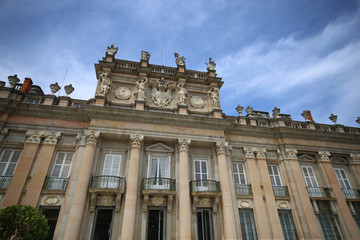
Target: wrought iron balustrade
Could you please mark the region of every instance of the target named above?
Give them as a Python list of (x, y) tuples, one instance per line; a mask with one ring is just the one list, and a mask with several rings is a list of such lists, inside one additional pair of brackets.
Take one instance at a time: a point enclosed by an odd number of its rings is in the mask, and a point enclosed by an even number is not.
[(344, 195), (345, 198), (348, 199), (359, 199), (360, 197), (360, 190), (352, 189), (342, 189), (342, 191)]
[(194, 192), (220, 192), (220, 182), (213, 180), (194, 180), (196, 181), (191, 181), (191, 191)]
[(90, 189), (107, 189), (120, 190), (124, 190), (125, 186), (125, 179), (121, 177), (115, 176), (94, 176), (91, 178), (90, 185)]
[(175, 181), (174, 179), (166, 178), (158, 178), (152, 177), (154, 178), (144, 178), (142, 182), (142, 190), (162, 190), (175, 191)]
[(236, 184), (235, 186), (235, 190), (237, 195), (252, 195), (252, 192), (251, 185), (241, 184)]
[(0, 189), (7, 189), (9, 187), (12, 177), (13, 176), (0, 176)]
[(48, 177), (45, 180), (43, 187), (44, 190), (52, 190), (65, 191), (67, 187), (68, 183), (68, 178), (49, 177)]
[(307, 187), (307, 190), (310, 197), (316, 197), (327, 198), (331, 197), (330, 190), (329, 188), (310, 187)]
[(275, 198), (276, 197), (289, 197), (289, 194), (287, 186), (273, 186), (273, 190)]

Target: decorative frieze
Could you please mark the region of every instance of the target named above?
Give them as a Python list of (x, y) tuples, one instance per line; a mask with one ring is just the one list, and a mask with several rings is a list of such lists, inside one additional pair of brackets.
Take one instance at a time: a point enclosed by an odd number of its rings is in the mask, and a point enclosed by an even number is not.
[(245, 157), (248, 158), (255, 158), (254, 152), (254, 148), (250, 147), (244, 147), (243, 150), (244, 148)]
[(350, 164), (360, 164), (360, 154), (350, 154)]
[(26, 133), (27, 139), (26, 138), (26, 143), (40, 143), (41, 139), (41, 138), (46, 136), (45, 131), (32, 130), (28, 130)]
[(288, 159), (297, 159), (297, 155), (296, 154), (298, 153), (296, 149), (292, 148), (286, 148), (285, 151), (287, 160)]
[(264, 148), (255, 148), (254, 151), (256, 154), (256, 158), (259, 158), (266, 159), (266, 149)]
[(61, 132), (49, 131), (45, 133), (46, 135), (44, 142), (44, 144), (49, 144), (56, 145), (58, 140), (61, 136)]
[(144, 139), (144, 136), (142, 135), (133, 134), (131, 135), (130, 136), (130, 142), (131, 148), (135, 148), (136, 147), (140, 148), (142, 143)]
[(185, 138), (180, 138), (182, 139), (178, 139), (178, 142), (179, 146), (178, 144), (179, 151), (188, 151), (189, 145), (190, 147), (191, 139)]
[(329, 158), (331, 154), (330, 153), (330, 152), (323, 151), (319, 151), (318, 154), (319, 154), (319, 158), (320, 162), (330, 162), (330, 158)]
[(100, 133), (99, 131), (89, 130), (85, 130), (86, 145), (87, 144), (96, 144), (98, 140), (99, 136), (100, 138)]
[(228, 147), (228, 142), (226, 141), (220, 141), (216, 142), (216, 150), (218, 154), (222, 153), (226, 153), (226, 151)]

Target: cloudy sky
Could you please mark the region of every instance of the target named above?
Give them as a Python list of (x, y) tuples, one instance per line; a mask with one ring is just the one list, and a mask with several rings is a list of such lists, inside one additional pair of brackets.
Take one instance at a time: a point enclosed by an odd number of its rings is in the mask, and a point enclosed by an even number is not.
[(211, 56), (217, 65), (217, 73), (225, 82), (221, 90), (221, 105), (227, 115), (237, 115), (235, 107), (239, 104), (245, 107), (249, 106), (257, 110), (271, 112), (276, 105), (284, 113), (290, 114), (294, 120), (303, 120), (301, 114), (303, 110), (311, 110), (314, 120), (321, 123), (332, 123), (329, 119), (330, 113), (338, 114), (338, 123), (350, 126), (360, 126), (354, 121), (360, 114), (360, 0), (352, 0), (183, 0), (179, 1), (163, 0), (96, 1), (8, 0), (0, 0), (0, 80), (7, 82), (7, 76), (17, 73), (22, 82), (25, 77), (31, 77), (36, 85), (40, 85), (46, 93), (50, 93), (49, 84), (62, 81), (67, 70), (64, 85), (72, 83), (75, 88), (72, 98), (90, 99), (94, 96), (97, 81), (95, 75), (94, 64), (104, 56), (107, 46), (113, 43), (119, 48), (116, 58), (139, 61), (141, 49), (151, 52), (150, 63), (176, 67), (173, 54), (175, 51), (186, 57), (187, 69), (206, 71), (205, 63)]

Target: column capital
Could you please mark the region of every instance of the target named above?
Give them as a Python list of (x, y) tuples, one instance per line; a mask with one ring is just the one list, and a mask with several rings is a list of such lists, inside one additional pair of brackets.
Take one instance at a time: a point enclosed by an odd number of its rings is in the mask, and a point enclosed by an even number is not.
[(297, 159), (296, 153), (297, 155), (298, 151), (294, 148), (285, 148), (285, 152), (287, 160), (288, 159)]
[(318, 153), (320, 157), (320, 162), (330, 162), (330, 158), (329, 158), (331, 154), (329, 153), (331, 152), (323, 151), (319, 151)]
[(266, 149), (264, 148), (254, 148), (254, 152), (256, 153), (256, 158), (266, 159)]
[(360, 154), (350, 154), (350, 164), (360, 164)]
[(134, 134), (130, 135), (130, 142), (131, 148), (140, 148), (142, 143), (144, 139), (144, 135), (143, 135)]
[(85, 130), (86, 145), (87, 144), (96, 144), (100, 136), (100, 132), (99, 131), (89, 130)]
[(46, 131), (45, 133), (46, 137), (45, 136), (44, 144), (49, 144), (56, 145), (58, 140), (61, 136), (61, 132), (50, 131)]
[(250, 147), (244, 147), (243, 149), (245, 153), (245, 157), (249, 158), (253, 158), (255, 157), (254, 152), (254, 148)]
[(191, 143), (191, 139), (185, 138), (181, 138), (179, 139), (178, 140), (178, 145), (179, 151), (188, 151), (189, 147)]
[(8, 128), (3, 128), (0, 132), (0, 141), (2, 141), (8, 133)]
[(35, 143), (39, 144), (41, 140), (41, 138), (46, 136), (45, 131), (33, 130), (29, 130), (26, 132), (27, 140), (26, 138), (26, 143)]
[(226, 153), (226, 151), (228, 147), (228, 142), (226, 141), (217, 141), (216, 144), (216, 148), (217, 154)]

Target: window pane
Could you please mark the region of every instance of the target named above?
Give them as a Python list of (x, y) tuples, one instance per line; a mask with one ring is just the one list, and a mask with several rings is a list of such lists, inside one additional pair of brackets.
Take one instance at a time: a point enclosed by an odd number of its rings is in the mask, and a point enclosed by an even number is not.
[(257, 239), (256, 230), (253, 214), (252, 210), (247, 210), (249, 209), (243, 210), (245, 209), (240, 209), (239, 212), (241, 229), (242, 239), (247, 240), (255, 240)]
[(282, 227), (283, 235), (285, 240), (297, 240), (297, 233), (294, 224), (293, 219), (291, 213), (291, 211), (281, 210), (283, 211), (279, 211), (279, 215), (280, 221)]

